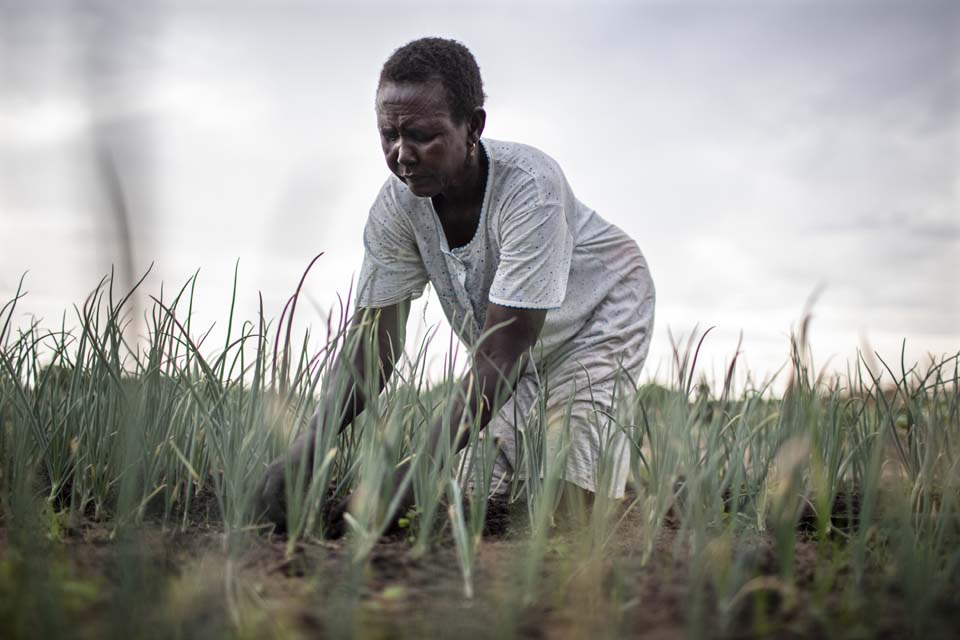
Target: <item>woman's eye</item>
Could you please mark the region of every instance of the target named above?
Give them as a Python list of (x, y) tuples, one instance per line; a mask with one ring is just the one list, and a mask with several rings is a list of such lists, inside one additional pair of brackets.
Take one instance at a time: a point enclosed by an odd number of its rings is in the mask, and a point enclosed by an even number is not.
[(408, 135), (415, 141), (424, 143), (433, 140), (438, 134), (431, 132), (412, 132)]
[[(436, 138), (439, 134), (435, 132), (408, 131), (404, 133), (404, 138), (413, 142), (420, 143), (427, 143)], [(400, 137), (397, 131), (393, 130), (381, 130), (380, 133), (382, 139), (387, 142), (394, 142)]]

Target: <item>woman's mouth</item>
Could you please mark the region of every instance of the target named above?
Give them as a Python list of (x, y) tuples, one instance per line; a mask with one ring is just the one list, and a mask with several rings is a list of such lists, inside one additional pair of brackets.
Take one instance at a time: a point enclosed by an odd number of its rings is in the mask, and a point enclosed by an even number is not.
[(413, 174), (409, 175), (405, 175), (401, 176), (402, 181), (409, 186), (420, 186), (429, 181), (429, 177), (425, 175), (419, 174)]

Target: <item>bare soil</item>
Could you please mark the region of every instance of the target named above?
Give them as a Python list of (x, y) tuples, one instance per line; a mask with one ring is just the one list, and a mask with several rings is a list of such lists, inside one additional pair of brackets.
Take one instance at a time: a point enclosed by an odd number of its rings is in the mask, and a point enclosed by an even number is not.
[[(475, 595), (467, 599), (454, 545), (442, 543), (417, 557), (402, 533), (378, 542), (368, 562), (355, 570), (350, 540), (309, 540), (297, 543), (289, 555), (287, 538), (253, 531), (226, 539), (219, 526), (195, 526), (186, 531), (164, 531), (158, 526), (145, 526), (125, 541), (111, 538), (111, 528), (88, 522), (64, 530), (62, 539), (49, 545), (67, 567), (65, 573), (74, 583), (96, 585), (89, 597), (71, 610), (77, 637), (100, 637), (125, 609), (137, 624), (155, 625), (182, 637), (217, 637), (252, 628), (256, 637), (471, 638), (732, 637), (908, 637), (914, 633), (897, 590), (879, 571), (868, 579), (866, 590), (853, 590), (843, 541), (816, 541), (801, 534), (794, 546), (793, 580), (785, 580), (772, 538), (756, 535), (725, 542), (712, 540), (698, 564), (692, 563), (688, 537), (673, 525), (660, 529), (652, 543), (652, 555), (644, 562), (645, 528), (635, 515), (628, 512), (604, 553), (591, 561), (577, 531), (556, 530), (547, 541), (547, 552), (533, 590), (525, 587), (523, 570), (529, 536), (522, 513), (501, 514), (482, 542), (475, 571)], [(931, 611), (935, 621), (924, 637), (957, 637), (960, 625), (949, 598)], [(135, 557), (136, 576), (116, 559)], [(10, 546), (0, 526), (0, 559)], [(125, 602), (127, 592), (137, 592), (137, 602)], [(722, 580), (725, 574), (734, 585), (732, 594)], [(735, 566), (746, 572), (736, 581)], [(715, 577), (697, 582), (701, 574)]]

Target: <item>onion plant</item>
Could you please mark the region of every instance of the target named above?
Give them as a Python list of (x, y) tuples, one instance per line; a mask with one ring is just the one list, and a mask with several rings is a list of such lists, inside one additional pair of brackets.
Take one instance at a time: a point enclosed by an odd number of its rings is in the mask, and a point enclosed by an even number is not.
[[(333, 533), (332, 508), (350, 497), (345, 516), (350, 554), (347, 630), (355, 630), (368, 562), (384, 535), (403, 518), (413, 557), (427, 559), (440, 543), (453, 541), (466, 598), (479, 598), (478, 570), (496, 449), (474, 419), (461, 422), (468, 446), (457, 454), (449, 432), (432, 451), (431, 427), (448, 423), (455, 406), (478, 401), (463, 387), (451, 343), (441, 379), (431, 380), (427, 366), (436, 332), (429, 331), (396, 360), (393, 375), (381, 391), (376, 377), (332, 366), (339, 356), (365, 349), (364, 371), (376, 371), (379, 345), (371, 338), (376, 312), (356, 323), (348, 304), (318, 333), (293, 334), (306, 272), (277, 322), (265, 317), (262, 307), (254, 319), (236, 319), (237, 273), (221, 342), (192, 319), (197, 276), (172, 293), (159, 289), (141, 318), (133, 318), (133, 292), (117, 292), (109, 275), (52, 330), (36, 319), (23, 320), (24, 282), (0, 309), (0, 519), (9, 546), (0, 559), (0, 594), (7, 595), (5, 576), (26, 576), (14, 610), (0, 602), (0, 623), (24, 631), (39, 614), (51, 638), (66, 634), (63, 590), (44, 550), (71, 524), (91, 520), (107, 525), (116, 539), (117, 573), (129, 597), (116, 611), (117, 628), (157, 592), (154, 582), (164, 579), (137, 559), (137, 531), (147, 522), (182, 531), (203, 523), (222, 528), (228, 560), (222, 576), (232, 626), (241, 633), (260, 599), (240, 575), (233, 540), (271, 529), (260, 522), (254, 489), (269, 463), (307, 429), (316, 428), (309, 465), (290, 460), (286, 470), (286, 553), (293, 554), (298, 544)], [(818, 604), (836, 590), (847, 610), (862, 613), (871, 605), (861, 594), (878, 580), (898, 589), (914, 635), (935, 631), (930, 622), (960, 583), (960, 354), (936, 358), (924, 367), (863, 354), (841, 378), (815, 372), (803, 330), (791, 348), (784, 393), (774, 394), (774, 377), (734, 390), (735, 356), (719, 384), (700, 375), (696, 361), (707, 332), (695, 332), (676, 346), (667, 380), (641, 382), (618, 370), (613, 397), (601, 396), (592, 381), (560, 403), (547, 372), (531, 362), (527, 371), (544, 391), (528, 415), (514, 409), (516, 461), (506, 500), (526, 510), (525, 534), (497, 632), (515, 633), (524, 609), (565, 590), (588, 589), (584, 603), (617, 634), (623, 613), (608, 570), (626, 521), (638, 523), (636, 554), (640, 566), (649, 566), (659, 553), (681, 554), (689, 560), (688, 629), (707, 636), (715, 619), (726, 629), (753, 607), (758, 632), (769, 631), (763, 601), (774, 589), (783, 600), (795, 597), (801, 587), (795, 557), (798, 541), (814, 541), (823, 551), (824, 567), (817, 567)], [(547, 584), (544, 571), (559, 517), (573, 411), (585, 411), (602, 438), (593, 509), (572, 535), (573, 556)], [(367, 407), (342, 434), (327, 426), (342, 423), (344, 408), (316, 401), (360, 383)], [(623, 436), (630, 450), (630, 493), (622, 503), (608, 498)], [(770, 546), (774, 566), (761, 569), (759, 540)], [(407, 492), (415, 497), (415, 510), (401, 514)], [(659, 541), (668, 529), (674, 545), (667, 552)]]

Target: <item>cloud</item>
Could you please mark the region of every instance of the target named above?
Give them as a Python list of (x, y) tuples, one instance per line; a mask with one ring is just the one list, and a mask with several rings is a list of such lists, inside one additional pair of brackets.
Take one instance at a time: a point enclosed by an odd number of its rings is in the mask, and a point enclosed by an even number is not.
[[(95, 197), (85, 204), (78, 195), (97, 188), (82, 159), (94, 124), (118, 145), (125, 178), (144, 187), (143, 219), (138, 221), (160, 273), (178, 281), (201, 265), (214, 299), (231, 286), (233, 261), (241, 256), (244, 290), (281, 300), (312, 255), (327, 250), (309, 287), (322, 306), (333, 302), (359, 267), (362, 223), (385, 173), (373, 129), (372, 100), (379, 66), (392, 49), (426, 30), (463, 39), (478, 55), (489, 97), (488, 135), (534, 144), (558, 159), (579, 198), (636, 238), (648, 257), (658, 286), (659, 325), (721, 324), (719, 352), (729, 355), (738, 330), (745, 327), (752, 361), (767, 369), (786, 356), (786, 333), (812, 289), (826, 283), (813, 336), (834, 351), (856, 346), (858, 332), (933, 342), (960, 335), (955, 273), (960, 272), (960, 224), (957, 195), (960, 137), (957, 3), (609, 3), (584, 7), (546, 3), (414, 5), (398, 15), (373, 2), (361, 6), (298, 4), (156, 4), (145, 14), (137, 2), (71, 22), (78, 14), (64, 2), (33, 10), (27, 2), (3, 16), (4, 86), (0, 101), (0, 155), (0, 200), (39, 226), (70, 215), (78, 222), (97, 214)], [(109, 24), (129, 26), (114, 43), (90, 43)], [(84, 263), (82, 277), (101, 266)], [(61, 271), (80, 262), (64, 257)]]

